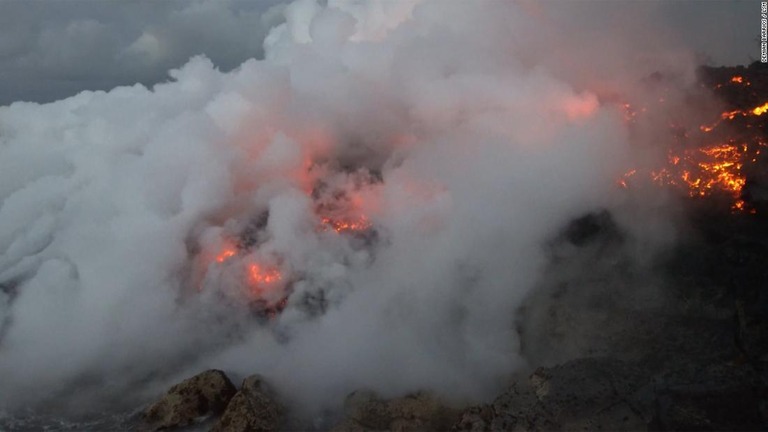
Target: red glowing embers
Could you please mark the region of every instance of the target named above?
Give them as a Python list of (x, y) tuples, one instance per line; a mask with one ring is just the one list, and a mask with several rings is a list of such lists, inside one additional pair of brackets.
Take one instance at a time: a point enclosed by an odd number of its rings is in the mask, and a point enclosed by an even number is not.
[(280, 283), (284, 278), (278, 269), (274, 267), (269, 267), (256, 263), (252, 263), (247, 266), (248, 287), (249, 286), (252, 293), (260, 296), (262, 295), (273, 294), (274, 289), (280, 289)]
[(215, 261), (219, 263), (222, 263), (233, 257), (237, 255), (237, 251), (235, 248), (231, 247), (227, 247), (224, 249), (216, 256)]
[(360, 233), (369, 230), (372, 226), (365, 216), (361, 215), (360, 216), (335, 219), (328, 217), (323, 217), (321, 220), (323, 227), (332, 229), (338, 233)]

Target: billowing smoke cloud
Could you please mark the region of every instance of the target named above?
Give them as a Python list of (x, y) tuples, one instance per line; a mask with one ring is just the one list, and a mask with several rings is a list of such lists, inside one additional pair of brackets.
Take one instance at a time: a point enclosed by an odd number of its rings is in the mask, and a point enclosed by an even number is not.
[(10, 407), (41, 401), (77, 386), (85, 397), (129, 392), (151, 379), (215, 366), (239, 374), (258, 372), (269, 378), (288, 400), (313, 408), (338, 404), (349, 391), (366, 386), (387, 395), (428, 388), (456, 400), (478, 400), (504, 384), (502, 378), (524, 365), (514, 324), (515, 311), (540, 277), (546, 258), (543, 245), (572, 218), (599, 208), (619, 209), (631, 204), (615, 182), (634, 162), (634, 145), (656, 137), (628, 131), (618, 100), (648, 96), (636, 91), (641, 78), (659, 68), (683, 89), (693, 82), (686, 49), (662, 32), (654, 33), (661, 44), (639, 43), (634, 28), (616, 29), (609, 41), (589, 45), (597, 36), (564, 19), (575, 6), (502, 2), (330, 2), (327, 6), (300, 0), (284, 9), (285, 22), (271, 30), (265, 41), (265, 61), (249, 60), (231, 72), (220, 72), (206, 57), (196, 57), (170, 74), (173, 79), (150, 90), (140, 85), (86, 93), (46, 105), (18, 103), (0, 109), (0, 372), (0, 404)]

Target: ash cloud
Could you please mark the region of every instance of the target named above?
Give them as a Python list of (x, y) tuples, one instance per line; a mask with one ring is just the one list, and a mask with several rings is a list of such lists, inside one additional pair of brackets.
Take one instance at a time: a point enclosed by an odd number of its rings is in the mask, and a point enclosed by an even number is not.
[[(617, 98), (639, 99), (648, 95), (638, 82), (657, 68), (678, 81), (670, 106), (692, 85), (693, 56), (684, 41), (656, 29), (652, 6), (639, 6), (659, 44), (638, 45), (637, 29), (616, 28), (608, 42), (591, 46), (590, 15), (573, 6), (500, 2), (377, 2), (331, 1), (326, 5), (300, 0), (283, 9), (284, 22), (272, 28), (264, 40), (265, 60), (248, 60), (226, 73), (200, 55), (171, 72), (172, 80), (149, 89), (141, 85), (80, 94), (51, 104), (17, 103), (0, 108), (0, 354), (1, 405), (12, 408), (38, 402), (78, 385), (84, 401), (115, 392), (142, 397), (136, 383), (213, 366), (242, 375), (257, 371), (272, 380), (287, 400), (311, 410), (338, 405), (347, 392), (367, 386), (389, 396), (426, 388), (457, 401), (482, 400), (504, 384), (504, 377), (525, 366), (514, 314), (541, 277), (548, 258), (544, 245), (572, 219), (599, 208), (615, 211), (622, 228), (640, 238), (636, 258), (663, 244), (668, 237), (657, 196), (627, 195), (615, 182), (642, 155), (634, 148), (651, 143), (654, 124), (641, 125), (641, 132), (628, 131)], [(279, 285), (291, 293), (276, 314), (279, 294), (260, 306), (271, 319), (254, 318), (243, 279), (254, 263), (280, 272)], [(365, 233), (339, 233), (322, 226), (321, 218), (365, 217)]]

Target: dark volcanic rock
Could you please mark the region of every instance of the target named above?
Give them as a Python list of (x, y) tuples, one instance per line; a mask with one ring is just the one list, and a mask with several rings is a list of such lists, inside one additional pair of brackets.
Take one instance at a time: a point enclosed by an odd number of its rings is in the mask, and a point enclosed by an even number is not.
[(733, 364), (715, 364), (702, 367), (691, 367), (667, 373), (656, 378), (653, 401), (656, 411), (651, 425), (654, 429), (669, 430), (764, 430), (766, 425), (765, 413), (760, 409), (765, 403), (765, 387), (756, 371), (743, 365)]
[(583, 246), (601, 237), (610, 237), (619, 238), (620, 236), (618, 229), (610, 213), (606, 209), (598, 212), (585, 215), (570, 222), (561, 235), (564, 239), (576, 246)]
[(234, 395), (221, 418), (211, 431), (215, 432), (269, 432), (278, 430), (282, 417), (282, 409), (273, 396), (273, 392), (260, 375), (252, 375), (245, 379), (240, 390)]
[(609, 359), (581, 359), (551, 368), (540, 368), (533, 373), (527, 382), (517, 383), (500, 396), (490, 405), (471, 408), (463, 413), (458, 423), (454, 425), (454, 431), (532, 431), (555, 430), (643, 430), (653, 414), (643, 412), (634, 406), (632, 396), (648, 382), (648, 378), (638, 368), (620, 361)]
[(467, 409), (453, 427), (453, 431), (534, 431), (557, 430), (606, 430), (625, 431), (650, 430), (764, 430), (766, 425), (766, 386), (756, 371), (743, 365), (724, 363), (705, 365), (694, 365), (654, 375), (636, 365), (607, 358), (574, 360), (551, 368), (538, 368), (527, 381), (516, 383), (492, 403)]
[(147, 409), (144, 414), (145, 421), (155, 430), (165, 429), (189, 425), (199, 418), (208, 415), (217, 415), (223, 412), (225, 408), (236, 392), (236, 388), (225, 374), (219, 370), (208, 370), (183, 381), (170, 388), (162, 398)]
[(331, 430), (335, 432), (350, 431), (358, 432), (369, 431), (441, 431), (449, 429), (458, 417), (459, 411), (445, 406), (432, 396), (426, 393), (418, 393), (400, 398), (385, 400), (379, 399), (374, 393), (361, 391), (357, 391), (349, 395), (345, 403), (345, 418)]

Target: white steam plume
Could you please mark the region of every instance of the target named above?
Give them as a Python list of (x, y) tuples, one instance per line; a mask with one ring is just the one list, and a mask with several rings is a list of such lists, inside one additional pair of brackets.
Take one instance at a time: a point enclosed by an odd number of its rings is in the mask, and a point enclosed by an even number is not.
[[(171, 73), (173, 80), (153, 87), (121, 87), (108, 92), (87, 92), (47, 105), (20, 103), (0, 108), (0, 353), (0, 406), (12, 407), (40, 401), (76, 384), (95, 383), (93, 393), (121, 391), (152, 376), (215, 367), (243, 374), (260, 372), (288, 398), (310, 408), (337, 404), (348, 391), (367, 386), (389, 395), (426, 388), (457, 399), (481, 399), (503, 384), (502, 378), (522, 366), (513, 313), (538, 278), (545, 259), (542, 244), (572, 218), (594, 209), (620, 207), (625, 197), (614, 182), (631, 164), (630, 137), (617, 104), (603, 102), (604, 95), (634, 96), (632, 84), (656, 67), (672, 70), (685, 83), (691, 78), (670, 42), (660, 51), (628, 39), (618, 31), (591, 50), (577, 22), (568, 22), (570, 42), (559, 26), (569, 6), (488, 1), (380, 2), (329, 1), (328, 6), (301, 0), (285, 8), (286, 22), (273, 29), (265, 41), (266, 60), (249, 60), (230, 73), (219, 73), (207, 59), (199, 56)], [(270, 309), (290, 291), (282, 312), (261, 310), (272, 318), (254, 318), (247, 304), (251, 264), (280, 274), (277, 293), (260, 293)], [(364, 233), (335, 232), (322, 218), (365, 218)]]

